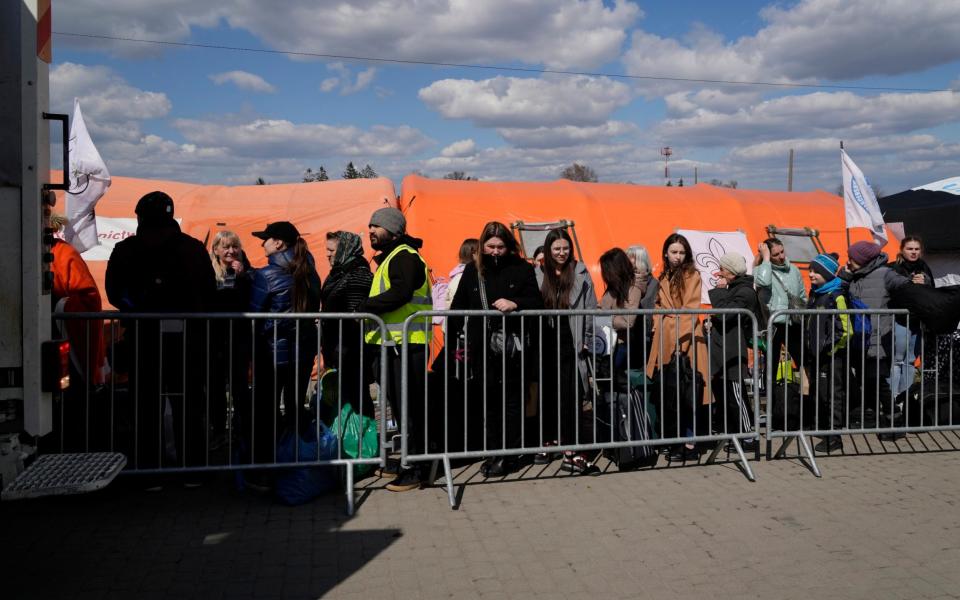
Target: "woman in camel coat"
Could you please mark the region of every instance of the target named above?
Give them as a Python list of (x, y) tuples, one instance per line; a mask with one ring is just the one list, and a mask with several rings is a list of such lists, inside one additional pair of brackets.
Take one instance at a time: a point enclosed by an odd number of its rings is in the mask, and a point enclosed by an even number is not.
[[(678, 352), (686, 355), (692, 368), (700, 374), (703, 382), (709, 381), (709, 364), (707, 347), (702, 324), (697, 315), (658, 315), (654, 317), (652, 342), (647, 364), (647, 375), (666, 388), (674, 384), (667, 381), (659, 382), (659, 371), (674, 360), (674, 355)], [(663, 269), (659, 277), (659, 287), (656, 300), (656, 308), (665, 310), (698, 309), (701, 305), (701, 278), (695, 267), (689, 242), (681, 234), (671, 234), (664, 242), (662, 255)], [(702, 406), (709, 405), (711, 397), (709, 390), (697, 390), (697, 395), (702, 396), (701, 407), (693, 407), (693, 397), (680, 398), (678, 403), (672, 392), (669, 397), (663, 396), (664, 410), (679, 405), (679, 421), (677, 428), (669, 427), (663, 432), (665, 437), (688, 436), (694, 433), (693, 414), (697, 414), (696, 429), (706, 428), (706, 420), (701, 418)], [(692, 444), (681, 445), (673, 449), (670, 458), (675, 461), (694, 460), (699, 459), (699, 450)]]

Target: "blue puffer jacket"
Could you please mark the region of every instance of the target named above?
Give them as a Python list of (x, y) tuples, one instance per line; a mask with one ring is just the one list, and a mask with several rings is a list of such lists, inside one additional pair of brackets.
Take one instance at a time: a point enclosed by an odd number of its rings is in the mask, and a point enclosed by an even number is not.
[[(270, 255), (266, 266), (253, 271), (250, 310), (254, 312), (284, 313), (293, 312), (293, 299), (294, 279), (288, 268), (294, 256), (293, 248)], [(257, 332), (260, 339), (269, 345), (278, 364), (284, 364), (289, 360), (288, 349), (293, 347), (292, 343), (296, 330), (296, 320), (264, 320), (258, 323)], [(315, 312), (319, 310), (319, 295), (320, 281), (315, 269), (311, 274), (311, 292), (307, 312)], [(313, 323), (304, 321), (300, 323), (301, 347), (305, 346), (304, 339), (315, 335), (316, 331)], [(308, 255), (311, 266), (315, 263), (312, 255)], [(274, 346), (274, 330), (275, 326), (277, 342)]]

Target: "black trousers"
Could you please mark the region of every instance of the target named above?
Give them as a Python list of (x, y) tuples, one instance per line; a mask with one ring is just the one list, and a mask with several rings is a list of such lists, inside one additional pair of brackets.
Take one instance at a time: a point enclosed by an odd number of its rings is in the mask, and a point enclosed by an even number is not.
[[(401, 434), (406, 436), (407, 440), (408, 453), (420, 453), (428, 447), (426, 437), (428, 433), (424, 427), (424, 419), (426, 398), (427, 346), (423, 344), (409, 344), (407, 348), (408, 356), (408, 365), (407, 376), (409, 412), (407, 416), (406, 431), (403, 430), (402, 383), (403, 373), (401, 355), (401, 346), (390, 346), (386, 348), (386, 381), (379, 381), (380, 373), (379, 354), (374, 362), (374, 376), (380, 385), (382, 399), (385, 394)], [(429, 434), (432, 438), (436, 432), (430, 431)]]
[(207, 400), (204, 384), (206, 374), (203, 353), (206, 346), (203, 324), (188, 322), (184, 328), (182, 321), (175, 320), (167, 323), (156, 321), (144, 321), (128, 330), (134, 351), (135, 367), (129, 374), (129, 393), (134, 401), (132, 420), (135, 443), (133, 462), (136, 468), (143, 469), (165, 466), (199, 466), (207, 462)]
[[(277, 444), (283, 431), (301, 431), (308, 426), (310, 420), (303, 407), (316, 350), (316, 340), (305, 339), (300, 341), (299, 354), (293, 354), (288, 361), (278, 362), (262, 339), (255, 347), (254, 357), (252, 394), (248, 403), (244, 397), (239, 412), (240, 437), (247, 443), (247, 455), (240, 460), (247, 461), (252, 453), (253, 463), (266, 464), (275, 462)], [(282, 401), (283, 412), (279, 409)]]
[(752, 431), (753, 427), (753, 411), (743, 385), (743, 378), (739, 376), (731, 376), (728, 372), (728, 377), (714, 376), (712, 382), (712, 389), (715, 401), (712, 406), (713, 414), (713, 429), (715, 433), (736, 434)]
[[(846, 354), (844, 350), (840, 350), (833, 356), (827, 355), (821, 356), (819, 360), (819, 368), (815, 369), (815, 361), (807, 361), (807, 372), (818, 376), (810, 382), (810, 393), (817, 398), (818, 410), (818, 428), (829, 430), (838, 430), (846, 427), (846, 417), (847, 381), (849, 373), (846, 361)], [(851, 384), (855, 381), (851, 377)]]

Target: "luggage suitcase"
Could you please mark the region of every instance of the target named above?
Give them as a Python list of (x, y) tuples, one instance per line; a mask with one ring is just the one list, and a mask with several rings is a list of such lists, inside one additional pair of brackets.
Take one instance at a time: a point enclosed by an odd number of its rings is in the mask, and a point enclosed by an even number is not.
[[(611, 430), (613, 434), (613, 441), (642, 441), (656, 439), (657, 425), (656, 408), (650, 403), (645, 401), (640, 390), (634, 389), (629, 394), (624, 392), (604, 393), (604, 401), (599, 408), (597, 416), (598, 438), (609, 439)], [(608, 449), (605, 453), (617, 466), (621, 472), (647, 466), (652, 466), (657, 462), (658, 454), (654, 446), (644, 445)], [(610, 423), (612, 409), (613, 427)]]

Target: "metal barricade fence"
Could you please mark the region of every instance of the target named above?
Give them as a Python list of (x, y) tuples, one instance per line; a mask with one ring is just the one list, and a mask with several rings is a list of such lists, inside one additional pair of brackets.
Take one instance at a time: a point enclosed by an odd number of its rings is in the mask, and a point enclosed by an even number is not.
[[(792, 441), (796, 439), (809, 468), (817, 477), (822, 476), (814, 454), (842, 451), (843, 437), (856, 434), (876, 434), (881, 442), (894, 441), (908, 433), (960, 430), (960, 408), (953, 410), (960, 401), (960, 393), (954, 395), (954, 382), (960, 375), (960, 369), (954, 369), (954, 348), (960, 336), (924, 334), (918, 320), (903, 309), (792, 309), (775, 311), (769, 318), (766, 340), (765, 382), (767, 458), (783, 456)], [(781, 447), (772, 453), (772, 440), (784, 438)], [(816, 447), (811, 445), (811, 437), (822, 438)]]
[[(382, 385), (375, 401), (370, 384), (386, 377), (386, 346), (365, 344), (364, 332), (377, 329), (384, 338), (388, 330), (379, 316), (363, 313), (146, 313), (55, 313), (55, 324), (72, 342), (70, 386), (56, 397), (53, 434), (41, 442), (40, 452), (120, 451), (128, 457), (126, 473), (151, 474), (325, 466), (345, 466), (347, 511), (354, 513), (354, 470), (385, 464), (386, 421), (384, 410), (387, 391)], [(96, 364), (98, 332), (103, 331), (104, 364)], [(378, 425), (370, 425), (379, 412)]]
[[(510, 461), (523, 454), (547, 461), (558, 453), (608, 452), (624, 463), (652, 466), (657, 460), (657, 446), (673, 446), (674, 453), (699, 462), (699, 447), (713, 444), (706, 462), (713, 462), (725, 444), (751, 482), (755, 478), (741, 444), (747, 439), (756, 444), (755, 459), (759, 459), (758, 329), (756, 315), (745, 309), (621, 310), (534, 310), (506, 314), (493, 310), (425, 311), (411, 316), (404, 322), (404, 338), (410, 326), (437, 316), (444, 318), (444, 347), (434, 356), (413, 344), (401, 345), (401, 400), (402, 464), (442, 461), (450, 505), (455, 505), (451, 459), (502, 458)], [(583, 463), (568, 455), (563, 464), (574, 470)]]

